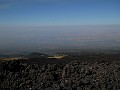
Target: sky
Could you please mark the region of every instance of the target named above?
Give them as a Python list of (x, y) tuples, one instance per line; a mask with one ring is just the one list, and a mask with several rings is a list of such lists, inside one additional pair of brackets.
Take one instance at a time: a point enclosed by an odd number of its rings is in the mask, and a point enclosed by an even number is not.
[(77, 47), (82, 48), (89, 48), (87, 47), (93, 48), (97, 47), (104, 48), (109, 48), (113, 49), (113, 47), (118, 49), (119, 47), (120, 49), (120, 0), (0, 0), (0, 53), (4, 51), (8, 52), (9, 51), (26, 51), (31, 50), (31, 51), (48, 48), (72, 48), (72, 47), (77, 48)]
[(120, 25), (120, 0), (0, 0), (0, 26), (54, 26), (65, 25), (63, 26), (70, 25)]

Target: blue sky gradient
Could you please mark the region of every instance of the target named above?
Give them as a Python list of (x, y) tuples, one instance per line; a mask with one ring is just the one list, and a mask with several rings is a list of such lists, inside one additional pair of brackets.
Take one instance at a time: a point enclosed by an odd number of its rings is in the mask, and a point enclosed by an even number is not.
[(0, 26), (44, 26), (49, 25), (47, 26), (66, 25), (112, 25), (110, 24), (116, 25), (120, 25), (120, 0), (0, 0)]

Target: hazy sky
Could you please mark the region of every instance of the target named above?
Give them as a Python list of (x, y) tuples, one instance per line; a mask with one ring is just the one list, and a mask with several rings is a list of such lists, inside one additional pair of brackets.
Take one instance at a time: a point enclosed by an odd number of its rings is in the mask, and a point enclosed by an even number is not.
[(45, 48), (49, 47), (50, 48), (62, 47), (66, 46), (67, 47), (90, 47), (96, 48), (94, 47), (111, 47), (111, 48), (115, 47), (120, 48), (120, 0), (0, 0), (0, 52), (5, 51), (6, 49), (7, 53), (9, 50), (14, 51), (36, 50), (39, 50), (39, 48)]
[(54, 25), (94, 25), (98, 24), (96, 25), (103, 24), (101, 25), (116, 24), (120, 24), (120, 0), (0, 0), (0, 26), (35, 26)]

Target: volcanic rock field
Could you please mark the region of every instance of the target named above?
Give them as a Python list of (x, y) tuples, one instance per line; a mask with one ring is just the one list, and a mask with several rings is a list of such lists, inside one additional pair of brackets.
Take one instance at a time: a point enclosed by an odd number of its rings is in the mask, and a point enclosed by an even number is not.
[(79, 58), (74, 57), (70, 60), (71, 57), (62, 59), (63, 60), (57, 59), (37, 58), (25, 60), (3, 61), (0, 61), (0, 90), (120, 90), (120, 59), (119, 55), (110, 55), (106, 56), (86, 57), (82, 58), (78, 57)]

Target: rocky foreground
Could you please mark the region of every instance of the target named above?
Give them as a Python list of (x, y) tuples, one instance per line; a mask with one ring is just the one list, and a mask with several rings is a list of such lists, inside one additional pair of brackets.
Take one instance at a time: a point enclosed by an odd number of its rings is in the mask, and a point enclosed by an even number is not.
[(11, 61), (0, 62), (0, 90), (120, 90), (120, 61), (118, 60), (109, 60), (111, 61), (105, 60), (96, 60), (80, 62), (77, 60), (72, 61), (69, 63), (64, 65), (59, 63), (55, 64), (45, 64), (47, 65), (32, 64), (23, 63), (19, 60)]

